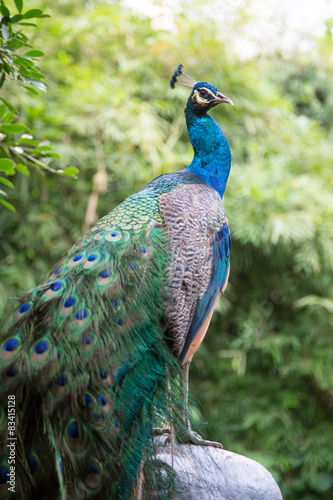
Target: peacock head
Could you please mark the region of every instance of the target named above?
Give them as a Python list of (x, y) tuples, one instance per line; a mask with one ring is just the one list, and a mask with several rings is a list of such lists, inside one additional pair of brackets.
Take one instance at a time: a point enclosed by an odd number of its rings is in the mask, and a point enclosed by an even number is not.
[(227, 97), (218, 90), (215, 86), (203, 81), (197, 82), (190, 73), (184, 71), (183, 66), (180, 64), (175, 71), (171, 79), (170, 84), (171, 88), (174, 88), (176, 84), (191, 88), (192, 88), (192, 91), (188, 101), (187, 107), (190, 106), (194, 113), (199, 116), (205, 114), (210, 109), (220, 103), (228, 103), (233, 105), (232, 100)]

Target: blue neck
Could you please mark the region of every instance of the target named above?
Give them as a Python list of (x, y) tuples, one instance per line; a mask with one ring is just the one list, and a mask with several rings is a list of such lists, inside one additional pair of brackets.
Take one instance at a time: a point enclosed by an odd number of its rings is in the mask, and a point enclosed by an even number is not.
[(194, 157), (191, 163), (184, 171), (193, 173), (202, 179), (208, 185), (212, 187), (219, 193), (222, 199), (225, 190), (230, 170), (231, 162), (231, 155), (228, 142), (218, 125), (207, 113), (201, 116), (197, 116), (193, 111), (190, 98), (185, 109), (186, 121), (190, 140), (194, 150)]

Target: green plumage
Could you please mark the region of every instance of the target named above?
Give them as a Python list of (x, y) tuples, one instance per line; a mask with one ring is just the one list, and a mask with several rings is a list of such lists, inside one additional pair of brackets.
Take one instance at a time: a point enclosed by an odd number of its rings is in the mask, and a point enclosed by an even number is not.
[[(180, 367), (171, 354), (164, 339), (165, 308), (168, 267), (171, 259), (168, 234), (162, 224), (158, 201), (160, 195), (177, 187), (177, 178), (160, 179), (159, 188), (147, 187), (142, 193), (131, 197), (102, 219), (65, 255), (48, 276), (6, 321), (7, 334), (2, 338), (0, 364), (4, 383), (1, 392), (1, 404), (5, 418), (8, 394), (16, 395), (16, 451), (17, 497), (40, 495), (46, 498), (109, 498), (128, 498), (136, 484), (143, 453), (148, 456), (153, 453), (152, 428), (154, 422), (172, 420), (182, 410), (176, 378)], [(5, 424), (1, 441), (5, 445), (7, 437)], [(18, 343), (14, 350), (7, 344), (14, 339)], [(5, 458), (2, 466), (9, 466)]]

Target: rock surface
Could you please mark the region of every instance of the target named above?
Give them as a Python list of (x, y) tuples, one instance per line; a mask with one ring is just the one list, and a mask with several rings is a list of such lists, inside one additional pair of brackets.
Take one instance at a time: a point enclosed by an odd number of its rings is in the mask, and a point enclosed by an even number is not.
[(260, 464), (250, 459), (232, 452), (216, 448), (190, 445), (176, 445), (173, 465), (170, 445), (162, 445), (157, 458), (173, 467), (179, 479), (179, 487), (173, 496), (174, 500), (183, 500), (191, 498), (197, 500), (283, 500), (279, 487), (270, 473)]

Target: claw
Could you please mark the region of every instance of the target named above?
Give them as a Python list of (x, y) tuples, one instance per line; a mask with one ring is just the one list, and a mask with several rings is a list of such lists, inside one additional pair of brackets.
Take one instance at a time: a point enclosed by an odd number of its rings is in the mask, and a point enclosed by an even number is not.
[(183, 444), (192, 444), (200, 446), (209, 446), (221, 449), (223, 449), (223, 445), (219, 442), (211, 441), (203, 439), (200, 435), (190, 429), (186, 429), (188, 430), (176, 434), (177, 438), (177, 440)]

